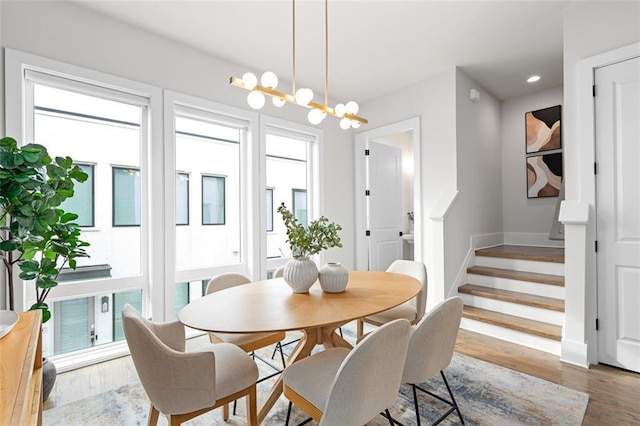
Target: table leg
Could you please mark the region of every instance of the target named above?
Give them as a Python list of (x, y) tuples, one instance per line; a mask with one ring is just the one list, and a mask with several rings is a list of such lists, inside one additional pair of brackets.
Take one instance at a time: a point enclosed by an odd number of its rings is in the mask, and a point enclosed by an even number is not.
[[(293, 351), (287, 360), (287, 365), (291, 365), (293, 363), (310, 355), (311, 352), (316, 345), (321, 343), (319, 334), (317, 329), (311, 329), (307, 330), (303, 330), (303, 335)], [(273, 386), (266, 400), (258, 412), (258, 423), (260, 425), (279, 398), (283, 391), (282, 374), (280, 374)]]
[(334, 324), (334, 325), (322, 327), (320, 329), (321, 339), (321, 343), (326, 349), (336, 347), (342, 347), (350, 349), (354, 347), (339, 335), (335, 330), (344, 324)]

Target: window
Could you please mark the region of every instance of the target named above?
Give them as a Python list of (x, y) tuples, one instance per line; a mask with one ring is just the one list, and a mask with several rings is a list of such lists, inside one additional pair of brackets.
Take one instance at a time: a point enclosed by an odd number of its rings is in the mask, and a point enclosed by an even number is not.
[(141, 200), (140, 171), (136, 168), (113, 167), (113, 226), (140, 226), (141, 212)]
[(78, 215), (76, 222), (81, 227), (95, 227), (94, 204), (94, 166), (87, 164), (78, 164), (75, 164), (84, 172), (89, 176), (85, 182), (74, 182), (74, 196), (66, 200), (61, 204), (61, 208), (67, 212), (71, 212)]
[(175, 217), (176, 225), (189, 225), (189, 173), (176, 173), (175, 188), (175, 197), (176, 201), (175, 210)]
[(267, 188), (266, 191), (266, 232), (273, 232), (274, 228), (273, 227), (274, 214), (273, 195), (273, 188)]
[(303, 189), (292, 189), (292, 211), (294, 216), (298, 221), (302, 225), (306, 227), (308, 225), (307, 212), (307, 191)]
[(225, 225), (225, 178), (220, 176), (210, 176), (202, 175), (202, 225)]

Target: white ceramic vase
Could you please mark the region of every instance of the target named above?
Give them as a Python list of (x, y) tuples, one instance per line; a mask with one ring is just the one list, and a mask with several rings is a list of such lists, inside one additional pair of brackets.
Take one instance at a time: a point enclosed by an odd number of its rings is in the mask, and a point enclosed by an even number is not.
[(318, 277), (318, 269), (314, 261), (306, 257), (290, 259), (285, 266), (283, 278), (292, 289), (294, 293), (307, 293), (310, 287), (314, 284)]
[(328, 262), (319, 270), (319, 279), (322, 290), (331, 293), (337, 293), (345, 291), (348, 281), (348, 271), (339, 262)]

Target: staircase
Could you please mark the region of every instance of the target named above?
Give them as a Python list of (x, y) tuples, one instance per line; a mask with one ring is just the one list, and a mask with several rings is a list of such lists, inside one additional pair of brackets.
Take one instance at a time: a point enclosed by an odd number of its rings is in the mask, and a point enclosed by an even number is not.
[(475, 265), (467, 268), (468, 283), (459, 287), (458, 292), (465, 302), (462, 324), (462, 328), (516, 343), (560, 356), (561, 347), (562, 327), (564, 320), (564, 249), (553, 247), (537, 247), (504, 245), (475, 250)]

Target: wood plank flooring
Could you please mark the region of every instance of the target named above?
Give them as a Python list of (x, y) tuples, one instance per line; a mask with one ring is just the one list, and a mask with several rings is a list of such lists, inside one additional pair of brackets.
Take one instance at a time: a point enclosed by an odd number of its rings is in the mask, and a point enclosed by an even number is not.
[(550, 247), (516, 246), (514, 245), (503, 245), (499, 246), (482, 249), (479, 249), (475, 251), (476, 256), (485, 256), (498, 257), (536, 261), (550, 262), (555, 263), (564, 263), (564, 248)]
[[(633, 373), (604, 365), (599, 365), (586, 369), (560, 362), (556, 356), (460, 329), (456, 348), (457, 352), (550, 381), (589, 394), (590, 399), (583, 425), (640, 425), (640, 374)], [(47, 409), (104, 392), (139, 380), (129, 356), (57, 375), (56, 384), (48, 401), (44, 405), (44, 417)], [(203, 337), (188, 340), (187, 349), (194, 349), (209, 338)]]

